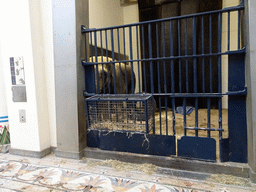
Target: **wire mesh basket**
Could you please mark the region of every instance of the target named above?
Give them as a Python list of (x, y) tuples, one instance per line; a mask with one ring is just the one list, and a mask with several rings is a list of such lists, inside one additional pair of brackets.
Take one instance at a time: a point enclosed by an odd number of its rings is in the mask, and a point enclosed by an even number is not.
[(155, 111), (155, 103), (154, 99), (152, 95), (144, 94), (137, 94), (135, 95), (96, 95), (86, 99), (86, 109), (87, 117), (88, 129), (105, 129), (113, 131), (126, 131), (143, 132), (148, 133), (155, 128), (155, 119), (154, 115)]

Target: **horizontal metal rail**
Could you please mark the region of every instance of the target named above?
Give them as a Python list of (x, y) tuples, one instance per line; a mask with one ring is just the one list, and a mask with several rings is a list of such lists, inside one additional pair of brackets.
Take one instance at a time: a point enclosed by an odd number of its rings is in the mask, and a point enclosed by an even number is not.
[(230, 7), (219, 10), (212, 11), (199, 13), (186, 15), (182, 16), (173, 17), (161, 19), (146, 21), (137, 23), (122, 25), (115, 26), (111, 27), (98, 28), (94, 28), (86, 29), (83, 25), (82, 28), (82, 33), (93, 32), (98, 31), (109, 30), (113, 29), (122, 28), (131, 27), (139, 25), (156, 23), (161, 22), (169, 21), (174, 20), (184, 19), (187, 18), (198, 17), (206, 15), (221, 13), (223, 13), (227, 12), (240, 10), (244, 9), (244, 5), (242, 2), (240, 5), (232, 7)]
[(107, 64), (120, 63), (137, 62), (157, 61), (164, 60), (184, 59), (193, 58), (207, 57), (216, 56), (227, 55), (243, 53), (247, 52), (245, 47), (240, 50), (230, 51), (228, 51), (223, 53), (221, 52), (217, 53), (201, 54), (191, 55), (177, 56), (163, 57), (155, 58), (141, 59), (125, 60), (117, 61), (99, 62), (90, 62), (82, 61), (82, 65), (86, 66), (91, 65)]
[[(225, 93), (173, 93), (153, 93), (150, 95), (157, 96), (164, 96), (173, 98), (177, 97), (178, 98), (192, 98), (203, 97), (207, 98), (214, 97), (222, 97), (226, 95), (247, 95), (247, 87), (244, 87), (244, 90), (240, 91), (229, 91)], [(99, 94), (93, 94), (84, 92), (84, 95), (87, 96), (94, 96)], [(112, 95), (113, 97), (113, 94), (109, 94), (109, 95)], [(108, 94), (104, 94), (104, 95), (108, 95)], [(134, 94), (137, 95), (139, 94)]]
[(211, 131), (224, 131), (224, 129), (218, 129), (208, 128), (194, 127), (184, 127), (185, 129), (190, 130), (198, 130)]

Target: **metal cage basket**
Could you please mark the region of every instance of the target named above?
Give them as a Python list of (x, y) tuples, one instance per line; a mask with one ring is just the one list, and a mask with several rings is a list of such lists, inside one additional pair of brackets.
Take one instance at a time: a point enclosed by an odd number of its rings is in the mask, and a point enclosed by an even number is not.
[(112, 131), (129, 131), (149, 133), (150, 131), (154, 130), (155, 124), (155, 119), (154, 115), (155, 111), (155, 101), (152, 95), (144, 94), (138, 94), (134, 95), (97, 95), (90, 97), (86, 99), (86, 111), (87, 117), (88, 129), (104, 129)]

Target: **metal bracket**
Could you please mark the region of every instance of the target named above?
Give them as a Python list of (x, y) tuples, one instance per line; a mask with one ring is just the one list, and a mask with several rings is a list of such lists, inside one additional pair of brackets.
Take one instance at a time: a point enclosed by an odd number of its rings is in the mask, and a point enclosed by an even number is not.
[(244, 53), (245, 55), (246, 51), (246, 47), (241, 48), (243, 49), (232, 51), (226, 51), (225, 53), (229, 55), (234, 54), (243, 54)]
[(92, 66), (98, 63), (93, 62), (88, 62), (84, 60), (81, 61), (83, 66)]
[(84, 33), (86, 32), (87, 28), (83, 25), (81, 25), (81, 32)]
[(240, 4), (238, 5), (243, 6), (244, 6), (244, 0), (240, 0)]
[(89, 93), (84, 90), (83, 92), (83, 96), (86, 97), (96, 96), (95, 95), (95, 93)]
[(245, 86), (243, 90), (235, 91), (230, 91), (226, 92), (226, 95), (247, 95), (247, 87), (246, 88)]

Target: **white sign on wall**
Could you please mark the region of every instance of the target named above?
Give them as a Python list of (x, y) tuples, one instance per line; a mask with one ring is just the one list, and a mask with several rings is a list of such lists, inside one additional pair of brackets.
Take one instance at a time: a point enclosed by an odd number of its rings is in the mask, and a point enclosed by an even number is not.
[(11, 73), (12, 85), (25, 85), (25, 81), (24, 64), (23, 57), (10, 57), (10, 63)]

